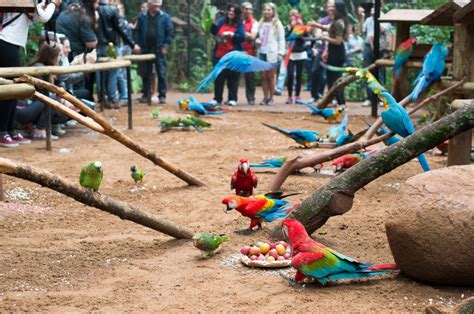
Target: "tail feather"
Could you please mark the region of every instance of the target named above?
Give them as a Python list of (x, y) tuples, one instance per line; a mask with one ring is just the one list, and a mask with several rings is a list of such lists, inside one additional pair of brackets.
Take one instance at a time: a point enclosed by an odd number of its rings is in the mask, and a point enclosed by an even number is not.
[(374, 276), (381, 275), (389, 273), (389, 271), (378, 271), (376, 272), (345, 272), (332, 275), (331, 275), (327, 277), (328, 281), (335, 281), (345, 279), (356, 279)]
[(322, 110), (313, 105), (309, 103), (304, 102), (303, 104), (311, 110), (313, 115), (322, 115)]
[(420, 164), (425, 172), (430, 171), (430, 168), (427, 160), (424, 154), (421, 154), (418, 156), (418, 160)]
[(264, 125), (270, 128), (283, 134), (287, 136), (289, 136), (289, 132), (284, 129), (280, 128), (276, 126), (265, 123), (261, 123)]
[(419, 79), (410, 95), (409, 94), (410, 99), (415, 100), (417, 99), (419, 95), (426, 85), (426, 79), (424, 76)]
[(287, 53), (285, 60), (284, 67), (287, 68), (294, 45), (294, 43), (290, 43)]
[(369, 267), (368, 267), (365, 269), (371, 271), (388, 270), (397, 270), (398, 268), (398, 266), (396, 264), (392, 263), (389, 263), (385, 264), (374, 264)]
[(214, 82), (214, 81), (223, 69), (222, 67), (215, 67), (211, 72), (211, 73), (202, 80), (196, 90), (196, 93), (200, 92), (202, 93), (206, 91), (211, 83)]

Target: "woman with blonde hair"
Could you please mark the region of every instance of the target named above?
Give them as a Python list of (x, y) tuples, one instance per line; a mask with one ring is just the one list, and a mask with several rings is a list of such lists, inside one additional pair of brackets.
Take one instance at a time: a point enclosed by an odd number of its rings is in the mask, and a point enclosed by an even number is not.
[[(268, 2), (263, 5), (263, 13), (262, 18), (260, 21), (259, 33), (257, 43), (259, 46), (259, 59), (276, 64), (282, 61), (285, 53), (285, 35), (284, 28), (278, 17), (277, 8), (274, 3)], [(263, 105), (274, 105), (273, 97), (275, 88), (275, 68), (261, 73), (262, 89), (263, 87), (264, 98), (260, 104)]]

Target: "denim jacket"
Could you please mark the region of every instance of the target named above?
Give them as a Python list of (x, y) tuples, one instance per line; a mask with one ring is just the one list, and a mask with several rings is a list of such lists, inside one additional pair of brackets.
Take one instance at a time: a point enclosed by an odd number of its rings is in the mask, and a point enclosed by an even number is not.
[[(168, 47), (171, 43), (173, 39), (174, 35), (174, 29), (173, 24), (169, 15), (160, 9), (160, 16), (159, 23), (156, 23), (156, 33), (158, 36), (157, 43), (159, 48)], [(147, 50), (148, 48), (146, 37), (148, 24), (147, 22), (148, 12), (143, 12), (138, 17), (136, 29), (135, 40), (142, 50)]]

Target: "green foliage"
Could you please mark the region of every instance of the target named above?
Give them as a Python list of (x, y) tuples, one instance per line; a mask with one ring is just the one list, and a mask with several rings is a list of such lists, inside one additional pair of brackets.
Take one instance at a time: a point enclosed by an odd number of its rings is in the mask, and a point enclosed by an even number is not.
[(39, 48), (39, 40), (44, 34), (44, 28), (43, 24), (39, 22), (35, 22), (30, 26), (29, 31), (29, 39), (26, 44), (25, 49), (20, 49), (20, 61), (22, 66), (25, 66), (33, 57), (37, 52)]
[(132, 64), (131, 69), (131, 78), (133, 94), (138, 92), (142, 89), (142, 85), (143, 85), (142, 79), (138, 73), (137, 68), (138, 68), (136, 64)]

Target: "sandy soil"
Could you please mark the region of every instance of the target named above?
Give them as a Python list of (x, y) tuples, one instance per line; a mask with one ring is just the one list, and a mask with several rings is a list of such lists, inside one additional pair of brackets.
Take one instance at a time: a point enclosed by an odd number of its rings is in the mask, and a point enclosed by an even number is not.
[[(221, 253), (209, 259), (203, 259), (189, 241), (178, 240), (81, 204), (56, 192), (29, 182), (5, 176), (3, 181), (9, 203), (0, 203), (0, 311), (97, 312), (140, 311), (195, 312), (199, 311), (292, 312), (420, 312), (427, 304), (455, 305), (474, 293), (472, 289), (424, 285), (399, 275), (321, 287), (313, 286), (294, 288), (276, 271), (262, 271), (245, 268), (235, 258), (240, 247), (266, 238), (273, 224), (266, 224), (263, 230), (246, 237), (233, 232), (248, 225), (248, 221), (235, 212), (225, 215), (220, 200), (230, 193), (229, 182), (233, 167), (240, 157), (246, 156), (253, 162), (272, 156), (308, 154), (312, 151), (288, 149), (294, 143), (260, 125), (261, 121), (272, 122), (283, 127), (313, 128), (324, 132), (328, 127), (320, 119), (301, 112), (276, 113), (262, 112), (230, 112), (221, 117), (207, 119), (213, 124), (213, 129), (203, 133), (189, 132), (158, 133), (157, 122), (150, 119), (151, 107), (136, 106), (133, 131), (126, 130), (126, 110), (104, 112), (112, 123), (142, 144), (175, 163), (207, 183), (205, 188), (192, 188), (121, 145), (104, 136), (94, 134), (80, 126), (68, 129), (68, 134), (53, 144), (53, 152), (46, 152), (42, 141), (13, 150), (0, 149), (0, 155), (46, 169), (77, 183), (80, 168), (92, 159), (102, 160), (105, 176), (100, 189), (101, 193), (129, 202), (151, 213), (172, 219), (197, 231), (212, 231), (230, 235), (233, 241), (224, 245)], [(361, 261), (376, 262), (393, 262), (385, 235), (384, 222), (387, 211), (395, 204), (397, 184), (420, 172), (419, 163), (413, 161), (375, 181), (357, 193), (353, 209), (346, 214), (332, 219), (313, 235), (317, 240)], [(329, 179), (309, 176), (291, 176), (284, 185), (286, 192), (303, 192), (290, 200), (301, 201)], [(133, 164), (139, 165), (148, 172), (144, 190), (134, 191), (128, 168)], [(257, 191), (264, 192), (273, 174), (259, 174), (260, 185)], [(432, 168), (444, 167), (446, 157), (428, 156)], [(160, 115), (178, 116), (172, 98)], [(351, 114), (350, 124), (354, 130), (364, 126), (364, 121)]]

